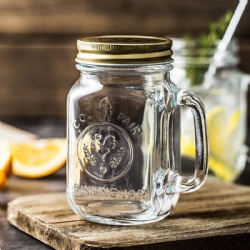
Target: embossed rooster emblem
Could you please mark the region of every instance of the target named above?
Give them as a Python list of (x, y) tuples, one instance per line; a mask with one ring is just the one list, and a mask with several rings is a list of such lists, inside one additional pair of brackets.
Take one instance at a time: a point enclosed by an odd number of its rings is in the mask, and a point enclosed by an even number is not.
[[(94, 110), (95, 116), (99, 121), (90, 125), (85, 131), (83, 138), (88, 138), (85, 140), (83, 140), (82, 149), (84, 156), (84, 165), (87, 170), (94, 176), (97, 174), (96, 170), (103, 175), (101, 178), (106, 174), (106, 178), (111, 178), (107, 176), (111, 176), (116, 175), (120, 171), (118, 167), (124, 168), (124, 164), (127, 158), (130, 153), (128, 145), (126, 132), (116, 125), (111, 122), (113, 112), (111, 104), (106, 96), (100, 102), (98, 108)], [(114, 172), (115, 168), (118, 171)]]
[(99, 133), (97, 133), (93, 135), (93, 139), (90, 144), (89, 148), (85, 143), (83, 149), (89, 165), (93, 167), (99, 165), (100, 167), (100, 171), (103, 175), (107, 172), (109, 167), (113, 169), (117, 168), (125, 155), (126, 151), (124, 147), (120, 147), (118, 148), (117, 144), (118, 144), (116, 139), (114, 135), (109, 134), (103, 135)]

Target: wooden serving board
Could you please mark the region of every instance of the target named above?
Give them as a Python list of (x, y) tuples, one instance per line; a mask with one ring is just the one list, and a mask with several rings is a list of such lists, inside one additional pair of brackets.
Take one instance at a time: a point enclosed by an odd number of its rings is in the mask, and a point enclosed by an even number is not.
[(108, 226), (91, 223), (86, 221), (73, 213), (69, 207), (66, 200), (65, 193), (56, 193), (33, 195), (18, 198), (8, 204), (7, 216), (10, 223), (25, 232), (56, 249), (93, 249), (126, 247), (126, 249), (226, 249), (250, 249), (250, 188), (248, 187), (212, 181), (208, 181), (200, 190), (193, 193), (186, 194), (182, 194), (176, 207), (168, 217), (160, 222), (138, 226)]

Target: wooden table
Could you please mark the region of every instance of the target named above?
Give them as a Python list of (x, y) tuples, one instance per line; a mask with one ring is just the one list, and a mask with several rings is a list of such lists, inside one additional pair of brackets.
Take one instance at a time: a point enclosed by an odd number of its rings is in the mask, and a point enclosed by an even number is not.
[[(47, 178), (36, 180), (30, 180), (12, 176), (8, 181), (6, 189), (4, 191), (0, 191), (0, 250), (16, 250), (14, 249), (23, 250), (46, 250), (51, 248), (43, 243), (17, 229), (8, 223), (6, 217), (6, 210), (8, 202), (18, 197), (31, 194), (47, 193), (59, 191), (65, 191), (66, 185), (65, 178), (65, 168), (57, 173)], [(23, 129), (35, 134), (42, 138), (47, 137), (65, 137), (66, 131), (65, 120), (57, 120), (49, 118), (43, 118), (41, 119), (19, 119), (5, 120), (6, 123), (13, 125), (21, 129)]]
[[(83, 240), (82, 249), (102, 249), (99, 247), (111, 247), (113, 243), (116, 250), (118, 246), (128, 249), (142, 250), (147, 249), (206, 249), (250, 249), (250, 187), (246, 186), (239, 186), (231, 184), (225, 184), (209, 180), (203, 188), (195, 193), (186, 194), (182, 194), (179, 202), (174, 210), (166, 220), (145, 226), (128, 228), (120, 227), (119, 230), (122, 239), (119, 243), (119, 235), (116, 233), (118, 229), (107, 226), (107, 231), (112, 231), (114, 238), (113, 240), (103, 236), (109, 233), (105, 231), (106, 226), (94, 225), (79, 218), (72, 212), (71, 216), (76, 223), (74, 228), (79, 230), (76, 235), (83, 235), (89, 242), (86, 246)], [(1, 250), (24, 249), (51, 249), (50, 247), (13, 227), (6, 220), (6, 214), (5, 207), (8, 200), (25, 193), (26, 195), (44, 193), (48, 193), (65, 190), (65, 173), (62, 169), (62, 171), (46, 179), (34, 181), (16, 178), (12, 178), (9, 183), (7, 192), (1, 194), (0, 225), (1, 230), (0, 239)], [(49, 239), (53, 242), (53, 226), (59, 225), (51, 223), (49, 233), (42, 233), (48, 237), (45, 241)], [(139, 245), (131, 246), (131, 239), (138, 242), (137, 237), (144, 239)], [(63, 201), (63, 205), (68, 213), (67, 203)], [(57, 200), (65, 200), (59, 193)], [(161, 237), (161, 241), (153, 240), (157, 236)], [(125, 235), (129, 233), (131, 235), (129, 241)], [(146, 233), (149, 235), (140, 235), (140, 231)], [(57, 247), (61, 245), (62, 239), (60, 239)], [(98, 242), (99, 246), (90, 247)], [(42, 217), (46, 220), (46, 212)], [(78, 238), (72, 234), (73, 240)], [(59, 228), (63, 228), (63, 221)], [(87, 228), (92, 229), (86, 233)], [(96, 232), (100, 232), (99, 233), (93, 238)], [(69, 249), (67, 248), (57, 248), (60, 249)], [(39, 200), (36, 205), (39, 206)], [(36, 215), (35, 211), (32, 212)]]
[(17, 249), (22, 250), (22, 249), (29, 250), (43, 250), (52, 249), (46, 245), (32, 237), (22, 232), (11, 225), (7, 222), (6, 215), (7, 202), (21, 196), (32, 194), (46, 193), (65, 190), (65, 172), (66, 171), (62, 170), (55, 175), (48, 178), (43, 179), (39, 180), (29, 180), (16, 177), (11, 177), (9, 181), (5, 190), (0, 193), (0, 250), (13, 250)]
[[(250, 217), (249, 204), (246, 200), (248, 196), (250, 201), (250, 194), (246, 196), (250, 187), (246, 186), (240, 187), (238, 190), (236, 186), (227, 185), (224, 189), (220, 190), (220, 186), (216, 185), (219, 192), (223, 195), (218, 198), (216, 195), (210, 196), (211, 205), (214, 201), (217, 205), (215, 211), (206, 212), (199, 211), (199, 204), (203, 204), (202, 200), (191, 201), (196, 204), (194, 208), (191, 212), (181, 212), (189, 202), (189, 197), (199, 197), (199, 191), (193, 196), (190, 194), (182, 194), (180, 200), (173, 212), (166, 220), (170, 220), (175, 224), (180, 216), (188, 218), (196, 216), (203, 219), (208, 222), (216, 228), (218, 223), (221, 224), (225, 217), (230, 218), (230, 224), (221, 231), (217, 231), (217, 235), (202, 232), (202, 236), (191, 238), (184, 234), (182, 240), (172, 241), (171, 240), (165, 243), (159, 243), (152, 245), (143, 245), (136, 247), (130, 246), (125, 249), (175, 249), (179, 250), (194, 249), (250, 249), (250, 226), (248, 217)], [(18, 197), (34, 194), (50, 193), (60, 191), (65, 192), (65, 169), (47, 178), (36, 180), (29, 180), (16, 177), (11, 177), (8, 183), (6, 190), (0, 193), (0, 250), (23, 250), (46, 250), (51, 248), (40, 241), (19, 230), (15, 227), (9, 224), (6, 219), (6, 210), (8, 202)], [(54, 134), (55, 125), (51, 122), (45, 130), (43, 122), (42, 127), (31, 126), (31, 131), (36, 131), (44, 136)], [(249, 166), (247, 166), (245, 173), (239, 180), (246, 184), (250, 184)], [(221, 200), (229, 202), (231, 205), (221, 210), (217, 207)], [(244, 196), (244, 207), (240, 207), (240, 199)], [(59, 133), (58, 126), (55, 132), (59, 135), (64, 133), (64, 127)], [(235, 217), (239, 217), (239, 223), (233, 222)], [(236, 199), (230, 203), (231, 195)], [(241, 223), (240, 219), (244, 218), (246, 223)], [(91, 249), (89, 246), (83, 249)], [(202, 206), (205, 211), (207, 207)], [(115, 247), (112, 250), (119, 249)], [(48, 129), (51, 125), (52, 129)], [(208, 188), (204, 185), (204, 189)], [(222, 202), (222, 206), (226, 204)], [(226, 233), (227, 229), (230, 233)]]

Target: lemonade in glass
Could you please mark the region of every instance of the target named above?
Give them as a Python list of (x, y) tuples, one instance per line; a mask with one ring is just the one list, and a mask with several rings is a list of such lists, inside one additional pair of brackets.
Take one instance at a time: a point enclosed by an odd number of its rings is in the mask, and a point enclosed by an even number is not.
[[(207, 89), (197, 88), (193, 91), (201, 98), (205, 105), (207, 114), (209, 146), (209, 167), (211, 172), (223, 180), (228, 181), (233, 181), (241, 174), (244, 169), (247, 158), (248, 147), (245, 145), (246, 131), (246, 109), (244, 92), (234, 90), (232, 91), (223, 88)], [(182, 157), (195, 158), (194, 132), (190, 122), (191, 115), (188, 110), (183, 110), (181, 126), (182, 131), (181, 142), (181, 147)]]
[[(205, 106), (208, 126), (209, 149), (209, 164), (210, 172), (221, 179), (227, 181), (235, 181), (244, 170), (247, 159), (248, 148), (246, 145), (246, 112), (247, 102), (246, 95), (250, 77), (239, 70), (237, 66), (239, 62), (237, 41), (233, 40), (228, 48), (221, 57), (219, 61), (214, 62), (213, 57), (216, 47), (199, 47), (195, 43), (187, 45), (183, 39), (173, 39), (175, 46), (173, 47), (174, 53), (174, 68), (171, 75), (174, 83), (183, 88), (187, 88), (200, 97)], [(194, 133), (190, 111), (186, 110), (182, 107), (181, 136), (181, 149), (183, 168), (186, 168), (186, 173), (194, 170), (188, 168), (189, 162), (195, 158), (195, 148)], [(205, 77), (212, 62), (215, 64), (214, 72), (209, 77)]]

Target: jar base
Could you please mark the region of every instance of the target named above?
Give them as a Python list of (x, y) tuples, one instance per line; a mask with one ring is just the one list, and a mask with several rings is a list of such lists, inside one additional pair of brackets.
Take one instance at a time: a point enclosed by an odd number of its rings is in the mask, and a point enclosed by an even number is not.
[(143, 220), (134, 219), (128, 218), (130, 219), (118, 219), (120, 218), (114, 219), (98, 216), (86, 215), (82, 215), (82, 217), (89, 221), (100, 224), (111, 225), (121, 226), (138, 225), (153, 223), (164, 219), (171, 213), (168, 213), (161, 216), (159, 216), (153, 219), (146, 219), (148, 220), (143, 219)]
[[(118, 206), (109, 202), (109, 205), (104, 202), (100, 203), (101, 202), (93, 202), (88, 206), (78, 205), (73, 202), (69, 197), (67, 197), (69, 205), (74, 212), (82, 217), (87, 220), (96, 223), (100, 224), (113, 225), (138, 225), (151, 223), (159, 221), (167, 217), (170, 213), (170, 209), (159, 215), (159, 211), (157, 212), (153, 207), (149, 207), (142, 209), (145, 211), (135, 209), (136, 204), (131, 203), (130, 206), (134, 208), (133, 212), (123, 210), (118, 213), (117, 210), (114, 210), (115, 206)], [(92, 209), (92, 215), (90, 210), (86, 211), (87, 207), (96, 208), (101, 205), (102, 203), (102, 208), (109, 208), (109, 210), (105, 209), (106, 213), (108, 212), (108, 217), (100, 213), (101, 209), (98, 208), (99, 212), (94, 213)], [(123, 204), (119, 203), (119, 207), (120, 206), (127, 209), (129, 208), (127, 201)]]

